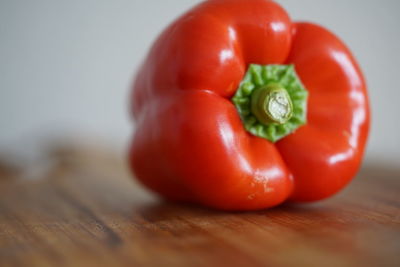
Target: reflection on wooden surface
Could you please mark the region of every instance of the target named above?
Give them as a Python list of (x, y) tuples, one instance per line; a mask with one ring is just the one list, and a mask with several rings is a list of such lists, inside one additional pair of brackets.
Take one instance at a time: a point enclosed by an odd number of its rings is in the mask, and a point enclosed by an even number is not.
[(199, 207), (162, 202), (144, 191), (130, 179), (123, 161), (105, 151), (65, 148), (52, 151), (52, 157), (57, 160), (54, 168), (44, 178), (31, 180), (19, 179), (16, 171), (0, 173), (0, 266), (251, 266), (400, 266), (400, 169), (369, 165), (364, 168), (357, 179), (344, 191), (332, 199), (309, 205), (288, 204), (266, 211), (239, 213), (220, 212)]

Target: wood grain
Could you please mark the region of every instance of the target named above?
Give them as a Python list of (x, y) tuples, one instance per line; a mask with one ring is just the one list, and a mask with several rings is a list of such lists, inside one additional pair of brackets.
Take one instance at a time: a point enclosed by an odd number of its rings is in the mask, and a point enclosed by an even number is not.
[(47, 176), (37, 180), (7, 179), (5, 171), (0, 177), (0, 266), (336, 266), (400, 266), (400, 170), (377, 166), (366, 166), (349, 188), (332, 199), (311, 205), (286, 205), (266, 211), (239, 213), (220, 212), (199, 207), (164, 202), (147, 193), (131, 180), (122, 160), (108, 152), (68, 148), (55, 151), (53, 157), (58, 159), (58, 164)]

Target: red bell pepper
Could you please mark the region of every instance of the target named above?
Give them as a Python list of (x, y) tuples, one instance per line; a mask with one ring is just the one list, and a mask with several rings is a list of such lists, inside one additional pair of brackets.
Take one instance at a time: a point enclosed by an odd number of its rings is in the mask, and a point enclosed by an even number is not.
[(198, 5), (179, 18), (164, 31), (154, 44), (138, 73), (133, 87), (132, 102), (132, 113), (137, 125), (130, 151), (130, 165), (136, 177), (147, 187), (170, 200), (196, 203), (224, 210), (252, 210), (268, 208), (286, 201), (306, 202), (324, 199), (338, 192), (354, 177), (361, 163), (369, 130), (370, 112), (365, 82), (360, 69), (348, 48), (334, 35), (322, 27), (314, 24), (292, 22), (286, 12), (276, 2), (264, 0), (209, 0)]

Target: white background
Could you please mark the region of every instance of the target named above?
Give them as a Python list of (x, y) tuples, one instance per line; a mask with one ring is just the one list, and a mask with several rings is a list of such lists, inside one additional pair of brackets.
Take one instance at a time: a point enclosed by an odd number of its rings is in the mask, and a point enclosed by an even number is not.
[[(190, 0), (125, 0), (115, 1), (85, 0), (60, 1), (46, 0), (26, 1), (16, 0), (0, 0), (0, 147), (18, 147), (44, 135), (71, 133), (99, 136), (121, 147), (127, 143), (132, 130), (127, 110), (129, 85), (136, 69), (153, 41), (161, 30), (176, 17), (198, 1)], [(400, 110), (398, 104), (400, 100), (400, 15), (400, 0), (279, 0), (294, 19), (316, 22), (329, 28), (342, 38), (353, 51), (363, 69), (368, 82), (373, 113), (373, 125), (367, 155), (368, 161), (377, 159), (399, 163), (400, 151)]]

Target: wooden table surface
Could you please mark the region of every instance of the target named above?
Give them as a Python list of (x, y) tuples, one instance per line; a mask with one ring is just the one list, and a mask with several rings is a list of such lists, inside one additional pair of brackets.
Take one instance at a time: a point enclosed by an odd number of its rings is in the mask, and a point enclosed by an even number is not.
[(220, 212), (199, 207), (163, 202), (143, 190), (131, 180), (123, 161), (105, 152), (63, 148), (52, 152), (58, 163), (46, 176), (39, 179), (23, 179), (18, 177), (18, 172), (4, 170), (0, 176), (0, 266), (207, 266), (400, 266), (400, 171), (386, 167), (365, 166), (359, 176), (347, 189), (332, 199), (309, 205), (287, 205), (264, 211), (241, 213)]

